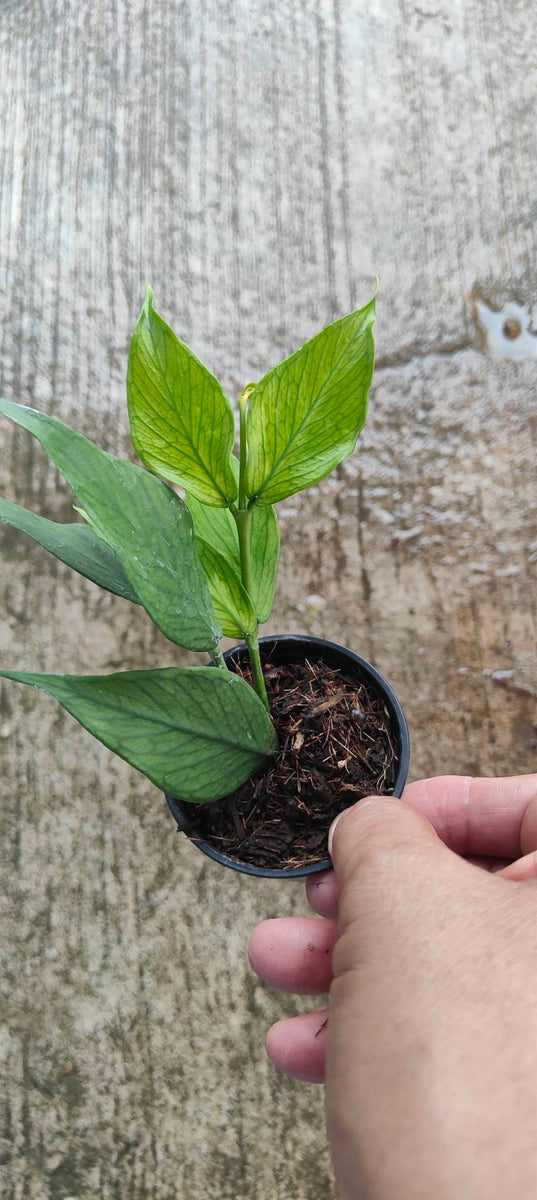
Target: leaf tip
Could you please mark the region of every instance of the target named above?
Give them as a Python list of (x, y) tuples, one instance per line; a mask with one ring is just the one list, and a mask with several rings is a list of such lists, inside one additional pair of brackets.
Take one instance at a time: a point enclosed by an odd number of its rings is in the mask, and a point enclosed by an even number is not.
[(142, 315), (147, 319), (149, 319), (153, 310), (153, 303), (154, 295), (153, 290), (149, 284), (147, 284), (145, 293), (144, 302), (142, 308)]

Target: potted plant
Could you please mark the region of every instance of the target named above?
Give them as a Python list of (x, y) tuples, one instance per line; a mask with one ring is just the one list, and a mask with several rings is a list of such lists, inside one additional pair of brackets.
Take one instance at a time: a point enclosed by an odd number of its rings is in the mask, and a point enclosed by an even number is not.
[[(4, 678), (29, 684), (51, 695), (91, 733), (163, 789), (178, 825), (207, 853), (238, 870), (261, 875), (297, 875), (327, 868), (326, 831), (337, 812), (371, 791), (402, 793), (408, 767), (408, 733), (398, 701), (379, 673), (352, 652), (316, 638), (258, 638), (258, 626), (271, 615), (280, 541), (274, 504), (322, 479), (353, 451), (365, 419), (374, 359), (375, 300), (329, 326), (255, 384), (248, 384), (239, 400), (239, 454), (234, 455), (234, 413), (219, 383), (155, 311), (150, 288), (130, 345), (127, 388), (132, 440), (145, 468), (114, 456), (50, 416), (2, 399), (0, 412), (36, 437), (65, 477), (74, 494), (82, 521), (59, 525), (0, 497), (0, 520), (15, 527), (92, 581), (144, 608), (163, 634), (179, 646), (210, 655), (211, 666), (168, 667), (91, 677), (1, 670)], [(222, 654), (222, 635), (241, 641), (239, 646)]]

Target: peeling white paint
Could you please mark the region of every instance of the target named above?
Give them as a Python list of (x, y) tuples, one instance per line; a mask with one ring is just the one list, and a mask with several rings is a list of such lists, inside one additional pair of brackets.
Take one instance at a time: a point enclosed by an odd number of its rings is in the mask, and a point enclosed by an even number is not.
[(509, 302), (499, 311), (490, 308), (481, 300), (475, 301), (477, 319), (486, 339), (487, 348), (492, 354), (513, 359), (525, 359), (537, 356), (537, 335), (530, 329), (531, 315), (528, 307), (513, 301)]

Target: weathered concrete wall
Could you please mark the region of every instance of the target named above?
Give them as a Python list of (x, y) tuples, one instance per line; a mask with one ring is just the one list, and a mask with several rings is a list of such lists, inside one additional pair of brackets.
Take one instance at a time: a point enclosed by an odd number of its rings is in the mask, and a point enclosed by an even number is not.
[[(59, 416), (115, 452), (130, 453), (123, 388), (128, 341), (146, 280), (153, 283), (158, 307), (234, 393), (328, 321), (368, 298), (379, 273), (378, 367), (369, 425), (357, 454), (320, 488), (280, 507), (284, 544), (281, 584), (270, 630), (315, 630), (366, 652), (394, 682), (407, 709), (413, 738), (413, 775), (443, 771), (498, 773), (534, 769), (536, 753), (536, 362), (531, 334), (511, 340), (496, 332), (497, 347), (513, 357), (492, 356), (474, 320), (479, 299), (489, 308), (536, 299), (536, 16), (524, 0), (419, 5), (381, 0), (283, 0), (278, 4), (226, 0), (4, 0), (0, 10), (0, 73), (3, 95), (1, 170), (1, 375), (4, 394)], [(262, 1042), (267, 1023), (296, 1005), (255, 986), (243, 952), (251, 923), (264, 916), (303, 911), (302, 889), (230, 877), (180, 841), (156, 790), (92, 740), (51, 701), (7, 684), (1, 691), (1, 814), (5, 867), (2, 917), (4, 1029), (0, 1041), (5, 1089), (0, 1192), (11, 1200), (201, 1200), (324, 1200), (332, 1194), (319, 1091), (277, 1078), (265, 1065)], [(93, 671), (178, 662), (181, 655), (134, 609), (85, 582), (9, 531), (3, 531), (1, 661), (26, 669)], [(34, 442), (6, 425), (1, 427), (0, 486), (13, 499), (61, 520), (71, 516), (69, 492)]]

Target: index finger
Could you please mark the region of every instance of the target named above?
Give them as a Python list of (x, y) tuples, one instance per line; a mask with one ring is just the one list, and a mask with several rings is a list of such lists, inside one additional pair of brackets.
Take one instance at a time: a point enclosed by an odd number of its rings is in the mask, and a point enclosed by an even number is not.
[[(526, 848), (521, 846), (521, 829), (525, 813), (532, 799), (537, 798), (537, 774), (493, 779), (448, 775), (413, 782), (406, 787), (402, 799), (428, 819), (441, 839), (449, 848), (462, 856), (474, 855), (495, 857), (512, 860), (524, 853)], [(309, 903), (321, 916), (333, 917), (337, 910), (337, 885), (332, 871), (309, 879), (306, 888)]]

